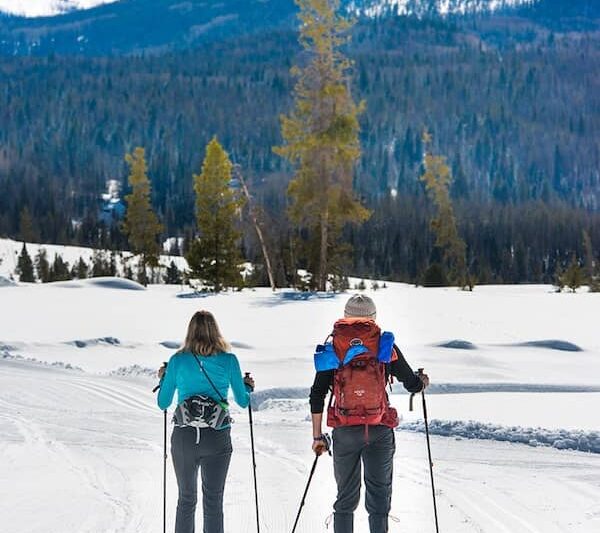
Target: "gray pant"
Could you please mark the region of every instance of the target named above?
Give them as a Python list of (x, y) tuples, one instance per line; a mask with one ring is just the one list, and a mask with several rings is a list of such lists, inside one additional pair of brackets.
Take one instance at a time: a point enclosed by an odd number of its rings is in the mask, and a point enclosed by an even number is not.
[(171, 437), (171, 453), (179, 490), (176, 519), (175, 533), (195, 533), (195, 512), (197, 500), (198, 470), (200, 468), (202, 483), (203, 511), (203, 533), (223, 533), (223, 493), (232, 451), (230, 429), (216, 430), (211, 428), (175, 427)]
[(338, 490), (337, 497), (334, 507), (334, 533), (353, 533), (353, 514), (359, 504), (361, 481), (361, 464), (364, 465), (364, 478), (366, 490), (365, 503), (369, 518), (370, 533), (388, 533), (388, 516), (391, 505), (393, 466), (393, 458), (395, 450), (395, 438), (393, 429), (385, 426), (368, 426), (368, 443), (365, 434), (365, 426), (352, 426), (333, 429), (333, 450), (334, 472)]

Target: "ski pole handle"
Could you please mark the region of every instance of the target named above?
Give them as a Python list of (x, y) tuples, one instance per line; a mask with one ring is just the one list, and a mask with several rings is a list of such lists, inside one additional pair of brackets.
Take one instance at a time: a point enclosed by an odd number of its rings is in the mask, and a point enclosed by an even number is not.
[(250, 389), (249, 392), (254, 392), (254, 385), (250, 382), (254, 381), (252, 377), (250, 372), (245, 372), (244, 375), (244, 384)]
[[(409, 411), (412, 412), (413, 410), (413, 403), (414, 397), (416, 393), (411, 393), (409, 401)], [(418, 368), (417, 372), (414, 374), (416, 375), (420, 378), (424, 373), (424, 368)]]
[[(159, 382), (152, 390), (153, 393), (155, 393), (160, 389), (164, 375), (164, 371), (163, 373), (163, 376), (161, 377)], [(168, 363), (167, 362), (163, 362), (163, 364), (161, 368), (165, 368), (165, 372), (168, 365)]]

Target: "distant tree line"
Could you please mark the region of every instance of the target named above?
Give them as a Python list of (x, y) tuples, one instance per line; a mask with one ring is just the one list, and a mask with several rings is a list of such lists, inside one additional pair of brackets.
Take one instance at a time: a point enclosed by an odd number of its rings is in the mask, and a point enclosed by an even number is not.
[[(429, 268), (441, 260), (429, 222), (435, 214), (423, 182), (423, 128), (430, 127), (433, 134), (432, 153), (444, 155), (453, 178), (449, 185), (457, 231), (465, 243), (465, 267), (480, 282), (553, 282), (558, 269), (567, 269), (573, 255), (582, 262), (587, 254), (582, 230), (587, 232), (593, 250), (600, 250), (600, 154), (594, 132), (600, 131), (600, 94), (596, 89), (600, 72), (600, 48), (594, 32), (548, 34), (532, 26), (525, 39), (519, 31), (484, 20), (421, 20), (394, 18), (358, 24), (347, 52), (354, 59), (352, 92), (367, 103), (360, 124), (361, 153), (353, 185), (372, 216), (362, 227), (343, 227), (340, 238), (354, 249), (338, 268), (352, 274), (422, 283)], [(123, 154), (144, 145), (152, 188), (149, 199), (163, 227), (163, 235), (186, 237), (182, 253), (188, 252), (198, 231), (192, 173), (200, 166), (201, 148), (216, 134), (233, 161), (243, 165), (265, 226), (279, 284), (292, 284), (297, 265), (307, 268), (309, 259), (298, 261), (294, 230), (286, 219), (290, 166), (271, 149), (283, 143), (277, 117), (292, 110), (292, 62), (303, 63), (294, 32), (283, 30), (204, 46), (196, 50), (142, 57), (83, 58), (5, 58), (0, 61), (0, 79), (6, 90), (0, 92), (0, 234), (36, 241), (89, 245), (112, 250), (126, 249), (131, 243), (122, 227), (99, 224), (97, 199), (106, 179), (128, 175)], [(261, 254), (254, 232), (242, 224), (242, 256), (257, 264), (256, 279), (265, 283)]]

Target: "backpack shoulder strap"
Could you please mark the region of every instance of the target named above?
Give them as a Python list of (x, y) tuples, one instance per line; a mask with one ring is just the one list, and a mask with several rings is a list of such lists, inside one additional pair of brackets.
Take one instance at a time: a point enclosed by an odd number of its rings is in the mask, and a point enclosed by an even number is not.
[(227, 403), (227, 402), (220, 393), (209, 376), (207, 372), (200, 361), (197, 355), (193, 354), (194, 357), (201, 370), (216, 393), (221, 402)]

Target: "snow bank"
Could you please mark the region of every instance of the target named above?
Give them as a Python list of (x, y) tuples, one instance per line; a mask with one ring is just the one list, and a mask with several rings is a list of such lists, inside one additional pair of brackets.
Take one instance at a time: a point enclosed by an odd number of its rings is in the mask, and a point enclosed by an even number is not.
[(94, 278), (50, 283), (46, 285), (50, 287), (73, 288), (82, 288), (95, 287), (111, 289), (126, 290), (146, 290), (144, 286), (134, 281), (125, 278), (109, 277), (98, 277)]
[(100, 345), (104, 345), (117, 346), (122, 344), (119, 339), (112, 337), (103, 337), (99, 338), (84, 340), (75, 340), (66, 342), (65, 344), (72, 345), (81, 348)]
[(3, 287), (9, 287), (16, 286), (16, 283), (9, 279), (3, 276), (0, 276), (0, 288)]
[(550, 339), (551, 340), (544, 340), (530, 341), (517, 344), (514, 346), (531, 347), (544, 348), (553, 350), (573, 352), (581, 352), (584, 350), (575, 344), (567, 341)]
[(123, 366), (111, 371), (109, 375), (113, 376), (126, 377), (140, 377), (138, 376), (157, 378), (157, 369), (149, 368), (135, 364), (128, 366)]
[(477, 349), (477, 346), (469, 341), (456, 339), (458, 340), (452, 340), (433, 345), (442, 348), (457, 349), (468, 350), (473, 350)]
[(68, 370), (74, 370), (80, 372), (84, 372), (81, 367), (59, 361), (47, 362), (31, 357), (25, 357), (17, 354), (11, 353), (8, 346), (0, 346), (0, 360), (14, 360), (27, 362), (48, 367), (58, 368)]
[[(600, 453), (600, 432), (594, 431), (570, 430), (552, 430), (540, 428), (528, 428), (517, 426), (504, 426), (471, 421), (458, 421), (432, 420), (429, 424), (429, 432), (434, 435), (459, 438), (502, 441), (526, 444), (533, 447), (544, 446), (563, 450), (568, 449), (596, 453)], [(398, 430), (402, 431), (425, 432), (424, 420), (400, 424)]]

